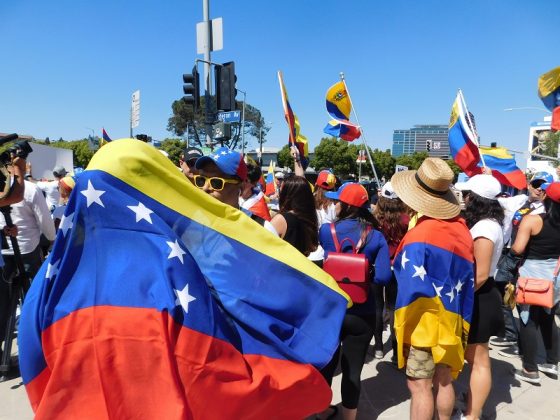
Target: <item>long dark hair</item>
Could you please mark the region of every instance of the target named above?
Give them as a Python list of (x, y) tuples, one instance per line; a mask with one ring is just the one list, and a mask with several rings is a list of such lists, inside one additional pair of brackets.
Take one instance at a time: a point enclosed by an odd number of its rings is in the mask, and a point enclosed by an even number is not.
[(280, 191), (279, 200), (279, 207), (280, 213), (290, 212), (296, 215), (300, 220), (304, 228), (304, 255), (307, 255), (318, 247), (318, 223), (313, 194), (309, 183), (305, 178), (298, 176), (290, 176), (284, 182)]
[(470, 229), (479, 221), (485, 219), (492, 219), (499, 223), (502, 227), (504, 218), (504, 211), (503, 209), (497, 200), (493, 200), (482, 197), (475, 193), (469, 190), (468, 195), (470, 199), (467, 204), (465, 210), (465, 217), (467, 225)]
[(325, 192), (327, 192), (322, 188), (317, 186), (316, 190), (313, 195), (314, 195), (315, 206), (317, 210), (324, 209), (325, 211), (328, 207), (333, 201), (325, 196)]
[(550, 199), (551, 198), (546, 198), (545, 201), (546, 207), (548, 207), (548, 209), (547, 213), (545, 217), (549, 220), (552, 225), (556, 226), (560, 226), (560, 203), (558, 203)]
[(377, 203), (374, 214), (379, 224), (381, 230), (389, 244), (398, 244), (402, 239), (408, 230), (408, 226), (403, 223), (403, 215), (409, 214), (410, 210), (402, 200), (395, 198), (391, 199), (381, 196), (380, 196)]
[(336, 223), (346, 219), (358, 219), (361, 229), (361, 237), (368, 228), (379, 229), (379, 224), (374, 215), (370, 212), (368, 208), (362, 207), (356, 207), (340, 201), (340, 205), (341, 209)]

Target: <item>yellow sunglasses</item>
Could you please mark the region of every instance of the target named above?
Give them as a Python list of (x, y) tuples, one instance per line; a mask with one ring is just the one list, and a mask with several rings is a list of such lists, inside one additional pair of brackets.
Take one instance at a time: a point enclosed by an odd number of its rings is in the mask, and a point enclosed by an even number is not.
[(241, 180), (230, 179), (226, 179), (219, 177), (208, 177), (201, 175), (194, 175), (194, 182), (195, 186), (201, 189), (205, 187), (208, 183), (213, 190), (218, 191), (222, 191), (226, 183), (233, 184), (239, 184)]

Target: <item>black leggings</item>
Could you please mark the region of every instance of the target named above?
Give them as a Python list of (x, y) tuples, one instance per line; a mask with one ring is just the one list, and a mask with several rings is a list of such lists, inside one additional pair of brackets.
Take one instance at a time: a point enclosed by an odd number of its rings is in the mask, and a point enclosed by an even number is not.
[(530, 372), (536, 372), (538, 368), (536, 361), (538, 346), (538, 341), (537, 330), (539, 330), (543, 340), (546, 353), (546, 363), (557, 364), (559, 360), (558, 328), (555, 322), (555, 308), (551, 309), (551, 314), (547, 314), (543, 308), (538, 306), (530, 306), (529, 319), (526, 325), (520, 322), (520, 340), (523, 350), (523, 368)]
[(350, 409), (354, 409), (358, 407), (361, 383), (361, 374), (364, 364), (369, 344), (373, 336), (375, 325), (375, 315), (356, 315), (347, 313), (344, 318), (340, 336), (341, 344), (329, 364), (325, 366), (321, 372), (329, 384), (332, 385), (332, 379), (339, 361), (340, 354), (342, 354), (341, 363), (342, 377), (341, 390), (343, 407)]

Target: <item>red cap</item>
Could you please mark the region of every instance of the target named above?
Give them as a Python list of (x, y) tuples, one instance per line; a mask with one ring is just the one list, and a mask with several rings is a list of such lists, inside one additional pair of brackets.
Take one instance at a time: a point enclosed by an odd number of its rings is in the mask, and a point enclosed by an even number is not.
[(557, 203), (560, 203), (560, 182), (553, 182), (545, 190), (547, 197)]
[(361, 207), (365, 205), (368, 201), (368, 195), (367, 191), (361, 184), (355, 183), (347, 183), (343, 184), (337, 192), (330, 192), (325, 194), (326, 197), (332, 199), (341, 201), (349, 205), (357, 207)]
[(317, 178), (316, 185), (321, 188), (327, 190), (333, 190), (336, 184), (336, 178), (334, 174), (330, 171), (328, 170), (324, 170), (320, 171)]

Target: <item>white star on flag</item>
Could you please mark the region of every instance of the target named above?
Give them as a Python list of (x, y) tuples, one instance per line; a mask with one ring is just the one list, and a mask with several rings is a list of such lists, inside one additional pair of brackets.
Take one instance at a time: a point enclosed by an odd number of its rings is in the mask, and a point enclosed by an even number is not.
[(186, 313), (188, 313), (189, 305), (189, 303), (195, 301), (196, 299), (195, 297), (190, 295), (188, 289), (189, 285), (187, 283), (184, 288), (181, 290), (174, 289), (174, 292), (177, 297), (176, 301), (175, 299), (175, 303), (178, 307), (180, 305)]
[(454, 288), (452, 288), (449, 292), (444, 295), (449, 296), (450, 300), (450, 303), (452, 303), (455, 297), (454, 294)]
[(65, 215), (62, 216), (59, 226), (59, 230), (61, 230), (63, 234), (64, 237), (68, 231), (73, 227), (73, 219), (74, 213), (72, 213), (67, 216)]
[(409, 259), (406, 258), (406, 251), (404, 251), (402, 255), (401, 261), (401, 265), (403, 269), (407, 268), (405, 266), (407, 261), (408, 263)]
[(184, 263), (183, 259), (183, 255), (187, 254), (186, 253), (186, 252), (182, 250), (176, 239), (175, 242), (171, 242), (167, 241), (165, 242), (170, 246), (171, 250), (170, 255), (169, 253), (168, 259), (175, 257), (179, 258), (182, 264), (183, 263)]
[(427, 273), (424, 268), (423, 265), (419, 266), (412, 265), (414, 266), (415, 272), (412, 276), (412, 277), (416, 277), (416, 276), (420, 277), (423, 282), (424, 280), (424, 278)]
[(441, 291), (443, 288), (443, 286), (437, 287), (439, 286), (436, 286), (433, 282), (432, 285), (434, 288), (436, 292), (437, 296), (441, 297)]
[(464, 284), (464, 283), (459, 280), (456, 286), (455, 287), (456, 292), (457, 290), (457, 294), (459, 294), (461, 291)]
[(58, 268), (60, 264), (60, 259), (58, 260), (52, 264), (49, 262), (47, 266), (46, 278), (49, 280), (52, 280), (58, 273)]
[(105, 191), (100, 190), (96, 190), (93, 186), (90, 180), (88, 180), (88, 188), (85, 190), (81, 191), (81, 195), (82, 193), (87, 199), (87, 206), (88, 208), (91, 204), (96, 203), (104, 207), (104, 205), (100, 198), (105, 192)]
[(222, 150), (221, 155), (226, 155), (229, 153), (227, 151), (223, 151)]
[(135, 213), (136, 217), (136, 222), (138, 222), (142, 220), (146, 220), (148, 223), (152, 224), (151, 216), (149, 215), (154, 212), (153, 211), (146, 207), (145, 207), (143, 203), (139, 202), (139, 205), (135, 206), (126, 206)]

